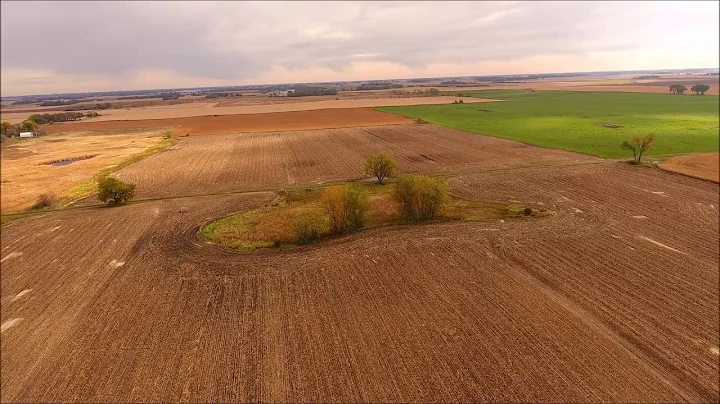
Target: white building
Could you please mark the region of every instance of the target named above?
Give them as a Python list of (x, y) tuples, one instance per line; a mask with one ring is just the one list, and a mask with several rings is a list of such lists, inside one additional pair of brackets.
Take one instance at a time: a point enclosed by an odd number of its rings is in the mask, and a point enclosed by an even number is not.
[(268, 97), (286, 97), (288, 94), (288, 90), (276, 90), (274, 91), (270, 91), (265, 94)]
[(31, 132), (21, 132), (20, 134), (19, 132), (19, 137), (22, 138), (31, 138), (33, 137), (33, 133)]

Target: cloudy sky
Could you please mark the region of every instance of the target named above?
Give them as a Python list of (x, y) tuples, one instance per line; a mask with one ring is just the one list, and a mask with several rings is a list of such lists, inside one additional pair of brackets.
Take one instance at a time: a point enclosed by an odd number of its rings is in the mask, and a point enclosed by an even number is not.
[(523, 73), (671, 68), (718, 67), (719, 2), (532, 2), (528, 1), (486, 2), (226, 2), (87, 2), (35, 2), (1, 1), (1, 14), (1, 92), (3, 96), (68, 92), (255, 84)]

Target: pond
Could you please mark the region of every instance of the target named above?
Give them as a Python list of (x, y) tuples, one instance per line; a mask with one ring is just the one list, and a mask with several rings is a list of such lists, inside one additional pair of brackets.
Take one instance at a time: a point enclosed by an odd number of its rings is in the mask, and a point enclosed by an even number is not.
[(72, 159), (68, 159), (57, 161), (56, 161), (49, 163), (52, 166), (58, 167), (59, 166), (65, 166), (73, 163), (78, 161), (87, 160), (94, 157), (95, 156), (84, 156), (86, 157), (81, 157)]

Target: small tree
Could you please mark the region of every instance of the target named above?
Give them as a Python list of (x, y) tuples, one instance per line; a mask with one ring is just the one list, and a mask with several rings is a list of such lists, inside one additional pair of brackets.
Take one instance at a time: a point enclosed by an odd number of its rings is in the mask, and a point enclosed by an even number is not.
[(365, 173), (376, 177), (379, 184), (383, 184), (383, 182), (386, 177), (394, 175), (396, 170), (396, 162), (384, 153), (380, 153), (375, 155), (368, 157), (365, 164)]
[(0, 128), (1, 133), (2, 135), (6, 135), (8, 129), (12, 127), (13, 126), (10, 122), (6, 121), (2, 121)]
[(646, 135), (638, 135), (634, 137), (629, 141), (624, 141), (621, 146), (623, 148), (632, 151), (633, 155), (633, 163), (638, 164), (641, 162), (642, 156), (647, 150), (651, 148), (654, 142), (655, 138), (654, 133), (650, 133)]
[(32, 209), (42, 209), (52, 207), (57, 201), (56, 196), (52, 193), (45, 193), (38, 196), (36, 202), (32, 207)]
[(683, 94), (687, 89), (687, 87), (683, 85), (679, 84), (674, 84), (669, 86), (669, 91), (673, 93), (674, 94)]
[(414, 221), (431, 219), (435, 217), (443, 206), (450, 201), (447, 186), (443, 180), (422, 175), (405, 175), (398, 178), (396, 182), (395, 197), (399, 204), (400, 214), (404, 219)]
[(704, 95), (710, 88), (710, 86), (706, 84), (697, 84), (691, 87), (691, 91), (699, 95)]
[(116, 178), (111, 177), (107, 177), (98, 181), (98, 196), (99, 200), (110, 205), (124, 204), (130, 201), (134, 196), (135, 190), (135, 186), (136, 185), (124, 182)]
[(335, 186), (326, 188), (321, 196), (321, 201), (324, 208), (330, 216), (331, 229), (333, 233), (338, 234), (358, 229), (363, 227), (369, 205), (369, 199), (366, 191), (360, 184), (349, 184), (344, 186)]

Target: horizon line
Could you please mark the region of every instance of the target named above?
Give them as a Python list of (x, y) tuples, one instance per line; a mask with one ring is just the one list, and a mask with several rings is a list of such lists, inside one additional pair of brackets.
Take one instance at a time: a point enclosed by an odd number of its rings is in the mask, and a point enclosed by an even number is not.
[(680, 72), (689, 71), (720, 70), (720, 67), (712, 67), (708, 68), (696, 68), (664, 69), (660, 68), (654, 69), (626, 70), (588, 71), (572, 72), (574, 71), (560, 72), (528, 73), (509, 73), (505, 74), (448, 76), (426, 77), (396, 78), (336, 81), (314, 82), (296, 82), (236, 85), (217, 86), (181, 87), (158, 89), (116, 90), (92, 91), (82, 91), (66, 93), (33, 94), (0, 96), (0, 101), (12, 98), (24, 98), (50, 96), (74, 96), (87, 94), (89, 96), (106, 93), (129, 92), (127, 93), (140, 92), (186, 91), (190, 90), (217, 89), (236, 87), (260, 87), (309, 84), (352, 83), (372, 81), (401, 81), (423, 79), (448, 79), (463, 78), (484, 77), (529, 76), (554, 75), (571, 74), (575, 75), (586, 74), (595, 74), (648, 73), (663, 74), (663, 72)]

